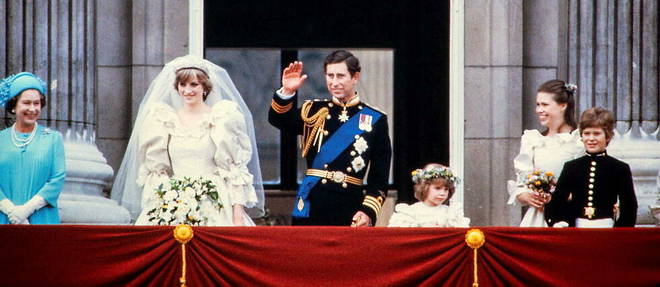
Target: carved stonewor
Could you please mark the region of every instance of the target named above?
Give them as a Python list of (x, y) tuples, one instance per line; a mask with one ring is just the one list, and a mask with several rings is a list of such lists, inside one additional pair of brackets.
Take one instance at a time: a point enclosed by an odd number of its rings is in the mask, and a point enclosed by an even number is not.
[(109, 182), (113, 175), (113, 171), (95, 144), (96, 114), (95, 41), (95, 1), (63, 0), (51, 1), (8, 1), (0, 6), (0, 15), (7, 16), (3, 30), (6, 26), (6, 49), (0, 49), (0, 62), (8, 64), (0, 66), (0, 75), (7, 75), (25, 71), (33, 72), (46, 81), (49, 87), (47, 94), (47, 104), (44, 108), (39, 123), (61, 132), (64, 137), (67, 173), (65, 184), (59, 200), (61, 223), (121, 224), (130, 222), (130, 216), (127, 210), (106, 197), (103, 191), (108, 188)]
[(594, 106), (601, 106), (614, 112), (617, 120), (617, 134), (608, 148), (608, 152), (613, 156), (627, 162), (631, 168), (639, 206), (638, 211), (637, 224), (642, 225), (658, 224), (655, 217), (651, 214), (650, 206), (658, 206), (660, 191), (660, 161), (659, 104), (660, 98), (658, 76), (658, 1), (640, 1), (634, 0), (612, 1), (583, 1), (571, 0), (568, 4), (568, 74), (569, 82), (577, 83), (579, 87), (578, 95), (579, 111), (583, 111)]

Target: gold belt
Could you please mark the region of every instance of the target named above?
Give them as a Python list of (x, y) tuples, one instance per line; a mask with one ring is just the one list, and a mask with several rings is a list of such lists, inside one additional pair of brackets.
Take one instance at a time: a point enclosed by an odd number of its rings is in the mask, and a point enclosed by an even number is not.
[(347, 183), (359, 186), (363, 185), (362, 179), (350, 176), (340, 171), (331, 171), (315, 169), (307, 169), (306, 174), (307, 175), (328, 179), (340, 184)]

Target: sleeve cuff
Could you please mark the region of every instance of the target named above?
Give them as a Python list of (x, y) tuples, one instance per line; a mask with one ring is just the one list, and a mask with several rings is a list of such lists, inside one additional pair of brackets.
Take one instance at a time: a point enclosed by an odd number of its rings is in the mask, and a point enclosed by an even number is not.
[(370, 217), (372, 225), (376, 225), (375, 224), (377, 220), (377, 217), (381, 210), (384, 200), (384, 198), (380, 196), (376, 197), (370, 195), (366, 195), (360, 210), (365, 213)]
[(295, 96), (295, 93), (291, 94), (292, 95), (287, 95), (283, 93), (283, 88), (279, 88), (281, 89), (276, 90), (276, 92), (275, 92), (278, 97), (283, 100), (288, 100)]

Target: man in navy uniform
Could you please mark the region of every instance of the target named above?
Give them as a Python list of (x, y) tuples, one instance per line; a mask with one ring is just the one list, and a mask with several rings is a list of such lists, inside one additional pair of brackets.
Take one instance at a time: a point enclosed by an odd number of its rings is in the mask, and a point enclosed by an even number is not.
[(292, 213), (294, 225), (319, 225), (370, 226), (374, 225), (383, 203), (386, 199), (391, 157), (391, 148), (386, 115), (361, 101), (356, 91), (361, 69), (359, 60), (348, 51), (338, 50), (328, 55), (324, 63), (325, 78), (331, 99), (307, 101), (299, 108), (296, 107), (297, 91), (308, 77), (302, 73), (304, 63), (296, 61), (284, 69), (282, 76), (282, 87), (275, 92), (269, 112), (269, 123), (282, 130), (294, 131), (302, 136), (302, 156), (306, 158), (308, 168), (297, 195)]

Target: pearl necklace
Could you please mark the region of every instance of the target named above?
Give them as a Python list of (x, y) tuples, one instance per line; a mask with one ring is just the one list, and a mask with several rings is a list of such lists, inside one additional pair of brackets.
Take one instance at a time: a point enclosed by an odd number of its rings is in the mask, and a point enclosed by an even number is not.
[(18, 136), (15, 129), (15, 124), (14, 124), (11, 129), (12, 135), (12, 141), (15, 146), (19, 148), (26, 146), (31, 143), (31, 142), (34, 138), (36, 134), (38, 127), (36, 124), (31, 133), (26, 139), (23, 139), (19, 137)]

